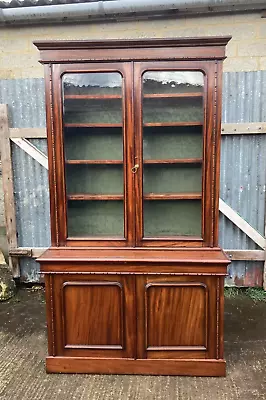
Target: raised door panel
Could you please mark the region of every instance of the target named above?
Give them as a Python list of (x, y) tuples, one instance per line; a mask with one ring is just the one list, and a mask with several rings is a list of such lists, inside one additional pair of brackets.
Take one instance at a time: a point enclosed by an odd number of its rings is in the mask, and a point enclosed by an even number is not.
[(111, 276), (103, 275), (96, 276), (88, 275), (79, 276), (75, 275), (55, 277), (55, 293), (58, 293), (55, 298), (55, 308), (54, 308), (56, 328), (56, 355), (72, 356), (103, 357), (120, 358), (127, 357), (131, 358), (134, 357), (134, 328), (135, 324), (134, 287), (132, 277)]
[(161, 276), (137, 277), (137, 282), (138, 304), (137, 308), (138, 334), (138, 358), (204, 358), (211, 357), (215, 358), (215, 353), (217, 345), (216, 325), (216, 307), (217, 295), (215, 278), (183, 276)]
[(123, 288), (120, 282), (108, 282), (97, 281), (93, 282), (65, 282), (63, 292), (63, 302), (65, 319), (64, 323), (65, 341), (65, 348), (73, 348), (102, 349), (103, 347), (107, 349), (122, 349), (124, 344), (123, 335)]
[(146, 285), (145, 290), (147, 317), (147, 346), (148, 350), (164, 348), (170, 350), (180, 347), (190, 347), (202, 350), (206, 350), (206, 333), (207, 307), (208, 297), (206, 287), (204, 284), (189, 282), (154, 282)]

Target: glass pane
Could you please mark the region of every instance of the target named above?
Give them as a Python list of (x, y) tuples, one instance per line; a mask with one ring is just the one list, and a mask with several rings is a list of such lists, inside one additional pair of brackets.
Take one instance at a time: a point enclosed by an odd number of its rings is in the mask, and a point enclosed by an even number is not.
[[(144, 162), (143, 177), (144, 201), (144, 236), (149, 237), (186, 236), (184, 235), (201, 236), (201, 200), (195, 200), (200, 198), (202, 194), (203, 133), (202, 128), (204, 120), (204, 104), (203, 100), (204, 76), (200, 71), (150, 71), (143, 74), (143, 153)], [(162, 195), (160, 200), (155, 198), (158, 194)], [(149, 200), (144, 198), (149, 195)]]
[(144, 186), (144, 194), (153, 193), (179, 193), (194, 192), (201, 193), (201, 186), (202, 188), (201, 179), (202, 174), (201, 170), (201, 166), (189, 165), (185, 166), (176, 164), (164, 165), (158, 165), (154, 164), (152, 165), (145, 165), (144, 168), (143, 184)]
[(184, 236), (192, 235), (193, 236), (201, 236), (201, 201), (197, 200), (144, 200), (144, 237), (151, 237)]
[(148, 71), (143, 76), (143, 90), (144, 94), (182, 93), (186, 93), (203, 92), (203, 74), (199, 71)]
[(145, 160), (154, 159), (174, 159), (197, 158), (202, 158), (202, 127), (186, 127), (174, 126), (172, 127), (144, 127), (143, 132), (143, 152)]
[(66, 74), (63, 76), (64, 92), (65, 95), (116, 95), (121, 95), (122, 78), (120, 74), (115, 72), (111, 72), (105, 73), (97, 72), (93, 73), (91, 72), (89, 73), (82, 73)]
[(118, 72), (81, 73), (65, 74), (62, 79), (63, 93), (64, 132), (66, 192), (68, 200), (67, 220), (68, 232), (69, 237), (84, 237), (124, 236), (124, 206), (123, 163), (123, 109), (122, 94), (123, 86), (122, 77)]
[(68, 201), (68, 237), (100, 237), (109, 236), (113, 237), (116, 236), (123, 237), (124, 233), (124, 218), (123, 201), (89, 201)]
[(112, 123), (117, 124), (122, 124), (122, 77), (119, 73), (83, 73), (81, 74), (67, 74), (63, 76), (64, 100), (64, 120), (65, 124), (108, 124)]

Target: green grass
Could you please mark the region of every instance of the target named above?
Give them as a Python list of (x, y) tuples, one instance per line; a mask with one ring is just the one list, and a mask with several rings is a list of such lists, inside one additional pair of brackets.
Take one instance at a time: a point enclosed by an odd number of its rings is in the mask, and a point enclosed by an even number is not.
[(233, 299), (236, 298), (247, 297), (251, 299), (255, 302), (257, 302), (261, 301), (266, 302), (266, 291), (265, 291), (261, 288), (244, 288), (228, 287), (226, 288), (225, 289), (225, 298)]
[(266, 291), (265, 291), (261, 288), (247, 288), (245, 291), (247, 296), (248, 296), (255, 301), (262, 301), (266, 302)]

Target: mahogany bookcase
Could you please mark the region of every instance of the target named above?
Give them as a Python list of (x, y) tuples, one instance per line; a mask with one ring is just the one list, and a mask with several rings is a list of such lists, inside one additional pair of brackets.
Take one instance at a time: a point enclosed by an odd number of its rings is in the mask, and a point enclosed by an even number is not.
[(222, 68), (228, 36), (203, 38), (89, 41), (55, 41), (35, 42), (45, 68), (45, 77), (52, 245), (38, 260), (41, 264), (41, 272), (45, 274), (49, 354), (46, 360), (47, 372), (59, 372), (225, 376), (225, 362), (223, 356), (223, 337), (224, 279), (229, 261), (218, 245), (218, 217)]

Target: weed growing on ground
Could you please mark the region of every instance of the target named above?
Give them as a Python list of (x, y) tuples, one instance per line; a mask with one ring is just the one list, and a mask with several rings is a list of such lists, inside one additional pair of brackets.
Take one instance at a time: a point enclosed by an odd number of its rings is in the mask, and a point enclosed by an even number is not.
[(247, 297), (251, 298), (254, 302), (258, 302), (261, 301), (266, 302), (266, 291), (265, 291), (261, 288), (244, 288), (226, 287), (225, 290), (225, 297), (230, 299), (243, 297)]

